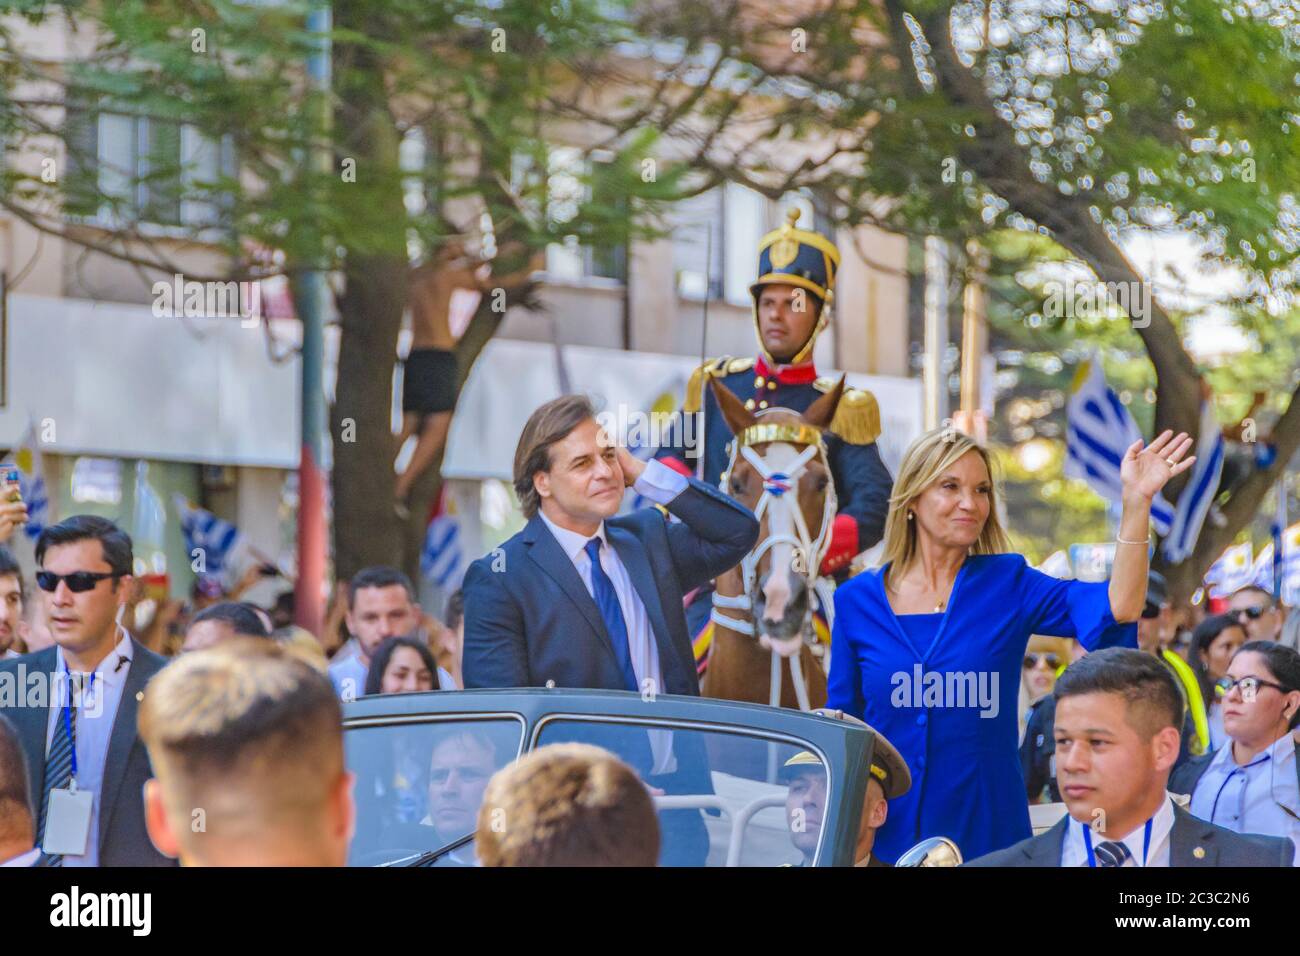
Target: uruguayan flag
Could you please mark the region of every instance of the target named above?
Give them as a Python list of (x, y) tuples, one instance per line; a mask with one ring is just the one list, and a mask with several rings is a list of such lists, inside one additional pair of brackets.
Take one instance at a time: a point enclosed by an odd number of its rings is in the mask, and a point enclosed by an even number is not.
[[(1107, 386), (1099, 358), (1094, 357), (1081, 365), (1075, 377), (1072, 396), (1067, 407), (1067, 455), (1064, 471), (1067, 476), (1084, 480), (1102, 497), (1117, 502), (1122, 498), (1121, 462), (1128, 447), (1142, 437), (1135, 422), (1116, 394)], [(1151, 506), (1151, 522), (1161, 536), (1168, 534), (1174, 519), (1174, 511), (1161, 495), (1157, 494)]]
[(19, 480), (20, 490), (28, 511), (28, 521), (24, 528), (24, 532), (30, 540), (35, 540), (46, 527), (54, 522), (52, 511), (43, 475), (40, 446), (38, 441), (35, 422), (33, 418), (15, 454), (15, 462), (19, 470)]
[(1209, 592), (1212, 597), (1224, 597), (1249, 584), (1254, 574), (1254, 567), (1252, 559), (1253, 548), (1250, 541), (1228, 548), (1223, 554), (1208, 570), (1204, 578), (1205, 583), (1210, 586)]
[(1282, 601), (1292, 608), (1300, 607), (1300, 523), (1296, 523), (1282, 533), (1282, 575), (1283, 579), (1282, 594)]
[(1218, 489), (1224, 464), (1225, 445), (1221, 429), (1214, 415), (1212, 402), (1202, 400), (1198, 440), (1194, 451), (1197, 459), (1188, 482), (1179, 498), (1173, 524), (1163, 543), (1163, 552), (1169, 563), (1179, 563), (1192, 554), (1204, 522)]
[(180, 518), (187, 551), (196, 570), (201, 576), (219, 576), (224, 572), (233, 552), (242, 542), (242, 537), (237, 527), (205, 510), (192, 505), (182, 495), (175, 495), (174, 502)]
[(446, 593), (459, 587), (465, 572), (465, 556), (461, 541), (459, 522), (444, 486), (440, 495), (439, 502), (429, 523), (421, 554), (421, 575)]

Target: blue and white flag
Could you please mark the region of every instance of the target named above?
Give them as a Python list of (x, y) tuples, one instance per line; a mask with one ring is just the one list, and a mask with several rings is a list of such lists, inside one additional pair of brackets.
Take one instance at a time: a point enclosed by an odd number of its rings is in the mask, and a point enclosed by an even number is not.
[(1224, 597), (1249, 584), (1254, 574), (1254, 565), (1252, 559), (1253, 548), (1250, 541), (1228, 548), (1206, 572), (1204, 580), (1209, 587), (1210, 597)]
[(459, 523), (455, 510), (454, 502), (450, 499), (444, 486), (429, 523), (421, 553), (420, 563), (422, 576), (445, 593), (459, 588), (466, 569), (466, 564)]
[(231, 562), (232, 554), (242, 543), (242, 536), (237, 527), (205, 510), (192, 505), (182, 496), (178, 494), (173, 499), (180, 519), (186, 547), (194, 569), (200, 576), (215, 577), (223, 574)]
[(1225, 446), (1222, 431), (1214, 414), (1212, 402), (1204, 399), (1201, 404), (1199, 430), (1195, 453), (1197, 459), (1188, 481), (1179, 498), (1173, 523), (1162, 545), (1165, 558), (1171, 563), (1179, 563), (1191, 555), (1220, 484), (1224, 463)]
[(28, 538), (34, 541), (46, 527), (55, 522), (44, 479), (40, 446), (38, 441), (35, 420), (31, 419), (28, 430), (15, 453), (15, 462), (19, 471), (19, 485), (23, 500), (27, 504), (28, 519), (23, 531)]
[[(1067, 454), (1064, 471), (1067, 476), (1084, 480), (1103, 498), (1117, 502), (1122, 498), (1121, 462), (1129, 446), (1142, 437), (1135, 421), (1105, 380), (1099, 357), (1094, 357), (1082, 363), (1075, 376), (1072, 396), (1067, 407)], [(1168, 534), (1174, 519), (1174, 509), (1157, 493), (1151, 508), (1151, 522), (1161, 536)]]

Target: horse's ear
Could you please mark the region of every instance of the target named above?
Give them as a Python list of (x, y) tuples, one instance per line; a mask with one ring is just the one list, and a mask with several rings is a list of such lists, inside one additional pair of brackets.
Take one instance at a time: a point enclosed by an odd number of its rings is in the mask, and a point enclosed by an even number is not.
[(802, 416), (804, 422), (820, 429), (824, 429), (830, 426), (843, 394), (846, 377), (842, 376), (833, 388), (814, 401), (804, 412)]
[(717, 401), (725, 422), (731, 430), (733, 435), (739, 435), (742, 431), (755, 423), (756, 419), (754, 415), (729, 388), (716, 378), (710, 376), (709, 384)]

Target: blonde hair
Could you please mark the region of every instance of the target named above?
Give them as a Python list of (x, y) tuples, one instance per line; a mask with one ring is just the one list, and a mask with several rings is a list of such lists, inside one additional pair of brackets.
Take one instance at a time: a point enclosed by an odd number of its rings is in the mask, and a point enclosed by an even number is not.
[(969, 436), (948, 426), (927, 432), (915, 440), (905, 453), (891, 494), (884, 536), (884, 553), (881, 562), (889, 564), (885, 584), (890, 587), (917, 557), (917, 521), (907, 519), (907, 508), (954, 463), (970, 451), (977, 452), (990, 475), (989, 515), (969, 553), (978, 554), (1004, 553), (1011, 550), (1010, 541), (999, 520), (997, 493), (992, 460), (988, 450)]
[(477, 822), (476, 852), (483, 866), (655, 866), (661, 839), (653, 800), (635, 772), (610, 752), (590, 745), (573, 743), (544, 746), (494, 774), (485, 791)]

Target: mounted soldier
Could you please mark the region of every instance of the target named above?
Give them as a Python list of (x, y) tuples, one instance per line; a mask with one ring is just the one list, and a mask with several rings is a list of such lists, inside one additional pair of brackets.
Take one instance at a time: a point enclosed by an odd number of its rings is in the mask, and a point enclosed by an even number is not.
[[(829, 324), (833, 285), (840, 260), (838, 249), (824, 235), (797, 228), (799, 209), (793, 209), (782, 227), (764, 236), (759, 245), (759, 277), (750, 289), (759, 351), (755, 357), (723, 357), (707, 361), (692, 374), (679, 421), (655, 456), (680, 472), (719, 486), (729, 464), (734, 436), (723, 417), (713, 390), (704, 386), (709, 379), (717, 379), (757, 414), (777, 406), (801, 413), (836, 385), (837, 379), (819, 377), (812, 357), (817, 337)], [(819, 570), (822, 575), (844, 577), (854, 556), (876, 544), (882, 538), (892, 481), (875, 444), (880, 432), (880, 413), (875, 397), (868, 391), (846, 388), (824, 441), (838, 503), (829, 542)], [(711, 603), (708, 592), (695, 595), (687, 612), (692, 635), (701, 636), (708, 621)], [(694, 415), (694, 429), (682, 427), (687, 415)], [(697, 645), (697, 659), (705, 649)]]

